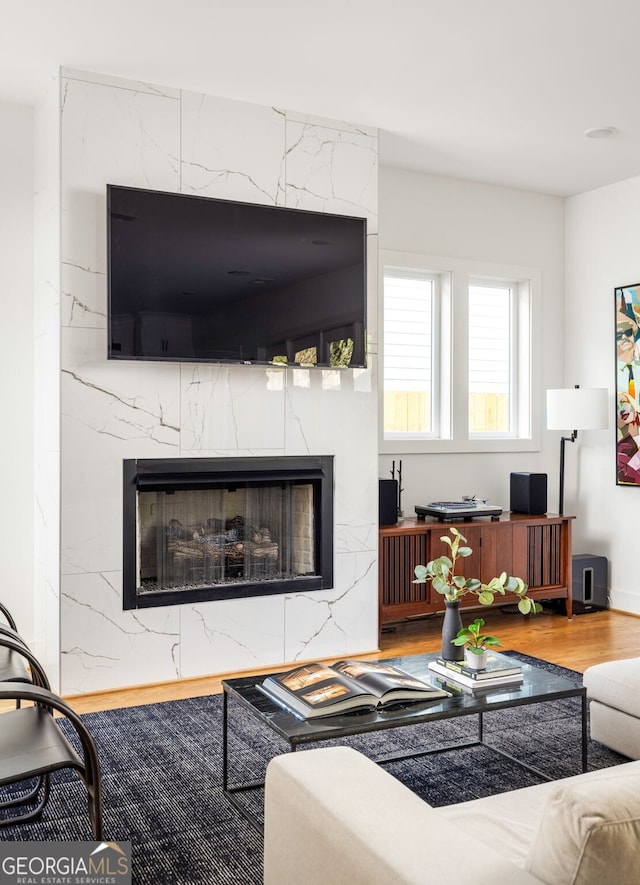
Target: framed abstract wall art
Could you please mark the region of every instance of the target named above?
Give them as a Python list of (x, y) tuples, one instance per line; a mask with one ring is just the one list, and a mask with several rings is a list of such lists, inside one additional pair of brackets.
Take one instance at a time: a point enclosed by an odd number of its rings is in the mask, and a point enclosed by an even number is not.
[(616, 464), (616, 481), (618, 485), (633, 486), (640, 486), (640, 405), (638, 397), (640, 393), (640, 283), (615, 289), (616, 359), (616, 419), (617, 423)]

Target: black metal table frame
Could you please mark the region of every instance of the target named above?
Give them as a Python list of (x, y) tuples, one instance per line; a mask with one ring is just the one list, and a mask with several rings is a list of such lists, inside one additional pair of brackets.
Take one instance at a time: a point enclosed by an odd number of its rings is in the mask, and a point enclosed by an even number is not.
[[(426, 717), (419, 721), (411, 720), (389, 723), (386, 728), (403, 727), (471, 715), (478, 716), (478, 740), (454, 743), (434, 748), (418, 750), (410, 753), (402, 752), (387, 754), (373, 760), (378, 764), (384, 764), (482, 745), (546, 781), (554, 780), (547, 774), (484, 740), (484, 711), (450, 711), (432, 718)], [(252, 705), (239, 695), (223, 679), (222, 787), (226, 797), (261, 835), (264, 828), (257, 816), (238, 799), (236, 794), (264, 788), (265, 780), (248, 781), (233, 785), (229, 785), (228, 758), (228, 699), (231, 693), (238, 703), (261, 719)], [(581, 697), (581, 755), (582, 771), (586, 772), (588, 767), (587, 702), (586, 689), (582, 686), (577, 686), (552, 698), (542, 697), (522, 699), (518, 702), (511, 700), (495, 704), (490, 711), (520, 707), (535, 703), (543, 703), (570, 697)], [(337, 739), (337, 735), (293, 737), (286, 735), (265, 721), (264, 725), (288, 743), (290, 752), (295, 752), (299, 746), (311, 743), (319, 743)], [(351, 736), (386, 729), (381, 725), (376, 728), (363, 728), (350, 731)]]

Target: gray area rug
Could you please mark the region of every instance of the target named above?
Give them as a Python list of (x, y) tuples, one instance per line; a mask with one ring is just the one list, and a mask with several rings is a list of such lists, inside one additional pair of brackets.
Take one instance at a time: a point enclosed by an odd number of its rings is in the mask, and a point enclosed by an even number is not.
[[(224, 797), (221, 782), (222, 697), (214, 696), (90, 714), (84, 717), (98, 744), (103, 772), (105, 839), (132, 841), (134, 882), (146, 885), (259, 885), (262, 881), (262, 838)], [(490, 713), (485, 718), (485, 739), (557, 778), (580, 772), (580, 701), (569, 699)], [(475, 747), (384, 766), (431, 805), (445, 805), (536, 783), (538, 778), (483, 747)], [(0, 830), (0, 838), (7, 840), (91, 840), (84, 790), (73, 775), (63, 772), (55, 777), (51, 798), (41, 821)], [(230, 781), (263, 778), (266, 760), (287, 749), (285, 744), (236, 704), (230, 703)], [(443, 722), (396, 729), (342, 741), (374, 757), (400, 750), (475, 739), (476, 717), (464, 717)], [(625, 758), (596, 743), (589, 742), (589, 769), (603, 768), (625, 762)], [(525, 661), (581, 681), (581, 675), (510, 651)], [(258, 814), (262, 807), (262, 790), (245, 797)]]

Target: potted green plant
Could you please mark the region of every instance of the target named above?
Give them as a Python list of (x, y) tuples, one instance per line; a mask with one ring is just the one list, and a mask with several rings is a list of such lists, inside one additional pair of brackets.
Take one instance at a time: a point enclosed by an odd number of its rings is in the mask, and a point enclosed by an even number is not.
[(501, 643), (498, 637), (479, 632), (485, 624), (484, 618), (476, 618), (472, 623), (458, 631), (457, 636), (452, 641), (453, 645), (464, 648), (466, 664), (473, 669), (485, 669), (487, 649), (500, 647)]
[(505, 571), (484, 584), (478, 578), (468, 578), (456, 572), (457, 562), (472, 555), (473, 550), (466, 545), (466, 539), (455, 527), (451, 527), (448, 535), (441, 536), (441, 541), (449, 547), (450, 555), (442, 555), (424, 565), (417, 565), (414, 570), (415, 578), (413, 583), (424, 583), (430, 580), (434, 590), (442, 595), (445, 601), (445, 617), (443, 625), (443, 634), (442, 657), (447, 660), (463, 660), (465, 650), (452, 644), (462, 626), (459, 608), (460, 600), (469, 595), (475, 596), (481, 605), (490, 605), (495, 601), (496, 596), (515, 595), (518, 600), (517, 605), (520, 612), (525, 615), (542, 611), (542, 606), (527, 596), (528, 586), (520, 577), (509, 576)]

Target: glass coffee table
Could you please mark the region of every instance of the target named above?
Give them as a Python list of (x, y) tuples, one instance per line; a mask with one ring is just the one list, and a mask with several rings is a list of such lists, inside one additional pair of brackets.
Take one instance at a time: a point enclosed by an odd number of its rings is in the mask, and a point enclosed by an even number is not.
[[(229, 700), (233, 700), (286, 742), (289, 751), (293, 752), (304, 745), (384, 730), (472, 715), (478, 716), (478, 732), (475, 740), (406, 752), (391, 753), (374, 760), (380, 764), (475, 746), (481, 744), (544, 779), (552, 779), (544, 772), (490, 744), (484, 738), (484, 714), (494, 711), (574, 697), (581, 699), (581, 751), (582, 771), (587, 771), (587, 697), (584, 685), (514, 659), (522, 668), (523, 680), (521, 684), (498, 687), (472, 694), (461, 689), (456, 690), (448, 680), (445, 687), (453, 696), (370, 712), (352, 713), (308, 720), (301, 720), (269, 699), (258, 687), (268, 674), (223, 680), (223, 790), (228, 800), (261, 832), (262, 826), (254, 813), (238, 798), (238, 794), (264, 787), (264, 779), (229, 784)], [(436, 653), (391, 658), (384, 660), (415, 676), (436, 684), (442, 683), (428, 667), (429, 662), (437, 658)]]

